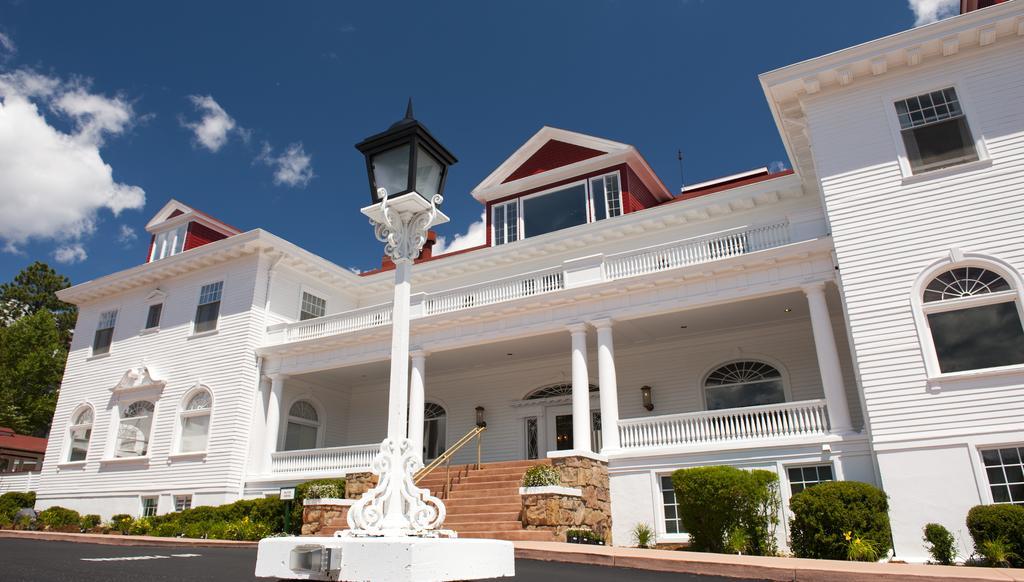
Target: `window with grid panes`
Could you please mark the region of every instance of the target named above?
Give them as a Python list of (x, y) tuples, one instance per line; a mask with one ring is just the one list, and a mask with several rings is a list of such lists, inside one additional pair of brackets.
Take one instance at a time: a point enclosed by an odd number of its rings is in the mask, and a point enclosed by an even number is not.
[(1022, 459), (1024, 455), (1024, 447), (1007, 447), (1005, 448), (982, 450), (981, 454), (993, 500), (996, 503), (1009, 503), (1024, 505), (1024, 463)]
[(306, 292), (303, 292), (302, 295), (300, 311), (300, 320), (305, 320), (324, 316), (326, 312), (326, 300)]
[(101, 313), (95, 334), (92, 350), (93, 355), (97, 355), (104, 354), (109, 352), (112, 341), (113, 332), (115, 328), (118, 310), (112, 310)]
[(816, 465), (796, 467), (787, 467), (787, 474), (792, 494), (796, 494), (811, 486), (824, 482), (833, 481), (833, 470), (831, 464), (825, 464), (821, 465)]
[(493, 245), (499, 245), (504, 244), (518, 240), (518, 199), (510, 202), (505, 203), (494, 206), (492, 211)]
[(174, 498), (174, 503), (175, 511), (179, 512), (191, 509), (192, 503), (192, 495), (176, 495)]
[(143, 497), (141, 501), (141, 511), (142, 517), (153, 517), (157, 515), (158, 501), (158, 497)]
[(594, 212), (594, 220), (601, 220), (605, 218), (615, 217), (622, 214), (622, 206), (621, 191), (619, 183), (619, 175), (615, 173), (590, 179), (590, 191)]
[(665, 533), (672, 534), (687, 533), (683, 527), (679, 513), (679, 506), (674, 487), (672, 483), (671, 475), (664, 475), (660, 477), (660, 483), (665, 521)]
[(947, 88), (896, 101), (895, 106), (908, 161), (914, 173), (925, 172), (979, 159), (976, 147), (955, 88)]
[(216, 329), (223, 286), (223, 281), (202, 286), (196, 313), (194, 333), (199, 333)]

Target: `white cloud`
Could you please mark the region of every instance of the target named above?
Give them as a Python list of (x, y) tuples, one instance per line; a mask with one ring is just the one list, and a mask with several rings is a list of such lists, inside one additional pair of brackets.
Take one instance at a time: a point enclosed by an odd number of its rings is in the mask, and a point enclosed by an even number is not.
[(959, 0), (908, 0), (909, 7), (913, 12), (915, 16), (915, 26), (919, 26), (940, 20), (958, 13), (960, 4)]
[[(204, 96), (194, 95), (188, 96), (197, 110), (203, 113), (200, 120), (196, 122), (189, 122), (182, 120), (182, 125), (193, 132), (196, 142), (201, 146), (212, 152), (217, 152), (225, 145), (229, 138), (231, 132), (236, 130), (237, 122), (209, 95)], [(237, 128), (244, 140), (248, 140), (248, 132)]]
[(787, 169), (786, 163), (782, 161), (772, 161), (768, 166), (769, 172), (774, 173), (780, 172)]
[(119, 228), (119, 233), (117, 239), (118, 242), (125, 246), (130, 246), (138, 239), (138, 235), (132, 227), (122, 224)]
[[(116, 182), (112, 176), (112, 168), (102, 159), (100, 150), (106, 137), (120, 135), (130, 126), (135, 116), (131, 107), (120, 97), (110, 98), (89, 92), (86, 82), (67, 82), (26, 70), (0, 74), (0, 215), (0, 240), (7, 252), (17, 252), (18, 246), (30, 240), (51, 240), (62, 244), (58, 256), (71, 260), (84, 260), (86, 254), (80, 240), (94, 232), (99, 210), (108, 209), (116, 216), (125, 209), (141, 209), (145, 202), (145, 192), (139, 187)], [(47, 109), (56, 116), (71, 120), (74, 130), (66, 132), (53, 126), (44, 113)]]
[(470, 224), (465, 233), (457, 234), (449, 245), (445, 236), (438, 236), (437, 241), (433, 249), (433, 255), (445, 254), (482, 245), (486, 243), (486, 217), (485, 212), (482, 212), (479, 220)]
[(16, 46), (10, 36), (1, 32), (0, 33), (0, 48), (3, 48), (7, 53), (13, 54), (17, 52)]
[(301, 142), (290, 144), (281, 155), (275, 155), (269, 143), (264, 142), (261, 151), (255, 160), (274, 169), (273, 180), (275, 184), (293, 187), (304, 187), (313, 179), (314, 174), (311, 162), (311, 156), (305, 152)]
[(81, 262), (87, 259), (87, 254), (82, 243), (75, 243), (61, 246), (55, 249), (53, 256), (56, 261), (63, 264), (72, 264)]

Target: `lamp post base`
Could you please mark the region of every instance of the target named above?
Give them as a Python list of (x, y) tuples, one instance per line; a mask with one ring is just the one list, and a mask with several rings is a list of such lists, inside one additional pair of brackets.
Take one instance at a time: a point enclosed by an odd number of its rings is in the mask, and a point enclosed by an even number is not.
[(515, 576), (514, 549), (512, 542), (500, 540), (423, 537), (287, 537), (262, 539), (259, 544), (255, 576), (282, 579), (313, 580), (393, 582), (413, 582), (474, 580)]

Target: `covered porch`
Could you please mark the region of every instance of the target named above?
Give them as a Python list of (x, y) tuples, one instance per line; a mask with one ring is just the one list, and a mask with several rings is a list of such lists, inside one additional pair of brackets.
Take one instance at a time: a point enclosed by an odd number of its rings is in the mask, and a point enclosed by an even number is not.
[[(653, 316), (619, 320), (613, 315), (570, 325), (560, 332), (512, 338), (433, 353), (413, 350), (409, 432), (428, 461), (475, 427), (479, 418), (487, 423), (480, 451), (484, 463), (584, 453), (612, 458), (770, 446), (826, 439), (860, 429), (861, 418), (838, 297), (832, 284), (816, 283), (797, 290)], [(303, 373), (270, 376), (265, 384), (256, 423), (263, 447), (254, 451), (250, 481), (279, 482), (366, 471), (386, 431), (389, 361), (380, 360), (342, 367), (325, 367)], [(457, 452), (452, 463), (475, 463), (477, 451), (474, 445)]]

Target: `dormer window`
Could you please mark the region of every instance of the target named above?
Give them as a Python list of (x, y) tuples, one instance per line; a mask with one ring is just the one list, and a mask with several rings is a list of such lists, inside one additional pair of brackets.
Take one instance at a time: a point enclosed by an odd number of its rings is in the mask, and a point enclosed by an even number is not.
[(624, 207), (618, 171), (524, 196), (492, 207), (492, 245), (499, 245), (621, 215)]
[(187, 225), (183, 225), (177, 228), (159, 233), (155, 235), (150, 262), (178, 254), (184, 250), (185, 238), (187, 230)]

